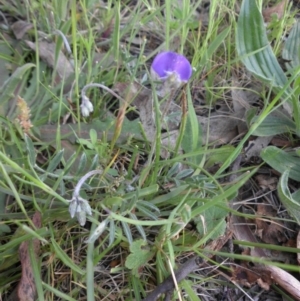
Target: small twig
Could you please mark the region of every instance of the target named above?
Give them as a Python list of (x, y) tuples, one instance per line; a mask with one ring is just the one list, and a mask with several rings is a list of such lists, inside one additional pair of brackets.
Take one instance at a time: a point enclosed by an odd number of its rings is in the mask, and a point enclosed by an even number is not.
[[(179, 282), (185, 278), (191, 273), (197, 269), (199, 268), (199, 267), (202, 263), (202, 258), (198, 256), (194, 256), (182, 265), (175, 273), (176, 282), (178, 283)], [(166, 280), (156, 287), (143, 301), (154, 301), (158, 299), (162, 294), (167, 294), (174, 289), (175, 288), (174, 281), (172, 275), (170, 275)]]

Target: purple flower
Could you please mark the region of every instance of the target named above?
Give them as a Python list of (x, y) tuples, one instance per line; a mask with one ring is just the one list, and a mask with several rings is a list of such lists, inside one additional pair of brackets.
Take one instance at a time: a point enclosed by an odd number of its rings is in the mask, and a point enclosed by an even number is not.
[(163, 52), (157, 55), (154, 60), (151, 66), (151, 74), (154, 79), (159, 79), (163, 80), (167, 79), (170, 75), (176, 76), (176, 80), (180, 83), (186, 83), (190, 78), (192, 74), (192, 68), (190, 63), (185, 56), (179, 54), (171, 51), (166, 51), (168, 52)]

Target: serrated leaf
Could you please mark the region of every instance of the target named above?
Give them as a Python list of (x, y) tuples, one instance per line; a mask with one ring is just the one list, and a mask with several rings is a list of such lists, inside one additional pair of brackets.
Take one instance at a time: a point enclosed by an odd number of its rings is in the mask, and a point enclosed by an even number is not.
[(281, 176), (277, 186), (278, 190), (278, 194), (279, 198), (289, 213), (290, 215), (294, 217), (298, 224), (300, 224), (300, 202), (294, 199), (292, 194), (291, 194), (289, 190), (288, 185), (289, 170), (286, 170)]
[(267, 38), (266, 30), (264, 24), (263, 18), (257, 6), (256, 1), (250, 0), (244, 0), (242, 4), (237, 26), (236, 43), (237, 51), (242, 61), (248, 70), (261, 79), (271, 84), (272, 86), (280, 88), (284, 87), (288, 80), (278, 62), (274, 54)]
[(297, 181), (300, 181), (300, 157), (294, 152), (287, 152), (273, 146), (270, 146), (261, 151), (261, 158), (274, 169), (283, 174), (285, 171), (289, 170), (289, 177)]
[(154, 254), (152, 250), (147, 246), (147, 242), (143, 240), (135, 240), (130, 246), (130, 248), (131, 254), (126, 258), (125, 265), (128, 269), (131, 269), (133, 274), (137, 276), (138, 276), (138, 269), (142, 266), (146, 264), (152, 257)]

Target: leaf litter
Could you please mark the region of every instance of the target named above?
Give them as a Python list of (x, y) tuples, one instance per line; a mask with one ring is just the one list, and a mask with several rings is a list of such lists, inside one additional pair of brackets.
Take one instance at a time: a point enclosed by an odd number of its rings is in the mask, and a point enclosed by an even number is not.
[[(231, 104), (221, 105), (214, 113), (210, 108), (209, 115), (197, 117), (205, 135), (204, 140), (215, 146), (219, 146), (234, 143), (238, 137), (247, 131), (246, 112), (250, 106), (257, 105), (256, 100), (250, 100), (251, 96), (244, 91), (239, 79), (235, 77), (231, 86)], [(286, 242), (284, 228), (281, 222), (273, 219), (277, 217), (276, 204), (269, 205), (264, 199), (263, 202), (250, 207), (258, 217), (254, 219), (255, 228), (248, 226), (252, 221), (232, 215), (230, 222), (232, 232), (237, 239), (252, 242), (260, 241), (279, 245)], [(257, 284), (265, 290), (269, 290), (271, 284), (278, 283), (295, 297), (299, 297), (299, 283), (288, 273), (276, 267), (269, 266), (265, 268), (260, 265), (251, 266), (244, 262), (237, 268), (233, 268), (231, 276), (233, 281), (245, 286), (252, 287)], [(147, 138), (151, 142), (155, 141), (156, 129), (154, 114), (152, 92), (136, 83), (130, 85), (122, 83), (116, 83), (115, 88), (123, 98), (128, 86), (133, 100), (131, 104), (137, 111), (138, 117), (135, 121), (140, 121)], [(60, 126), (49, 124), (37, 128), (41, 135), (41, 141), (55, 141), (58, 129), (60, 129), (60, 135), (65, 137), (71, 144), (78, 144), (79, 139), (90, 139), (90, 129), (95, 129), (104, 136), (109, 122), (97, 125), (97, 121), (84, 124), (81, 132), (76, 128), (77, 124), (65, 124)], [(54, 56), (56, 44), (48, 41), (39, 41), (38, 47), (36, 43), (26, 40), (25, 43), (35, 52), (37, 48), (40, 59), (45, 61), (49, 67), (57, 71), (59, 76), (57, 83), (74, 73), (73, 67), (68, 58), (60, 51), (57, 67)], [(175, 146), (179, 133), (180, 119), (183, 109), (176, 102), (172, 100), (166, 114), (174, 113), (174, 117), (164, 119), (162, 128), (166, 137), (161, 144), (169, 151), (161, 152), (161, 157), (165, 159), (170, 157), (172, 153), (171, 145)], [(250, 148), (245, 150), (247, 156), (243, 164), (248, 164), (259, 156), (261, 150), (265, 149), (273, 140), (274, 136), (266, 137), (253, 137), (255, 142)], [(256, 180), (263, 191), (268, 192), (274, 190), (277, 175), (273, 170), (269, 169), (271, 176), (264, 177), (260, 175)], [(286, 1), (281, 1), (278, 5), (263, 11), (266, 21), (270, 21), (273, 14), (277, 14), (280, 19), (283, 15), (283, 8)], [(261, 257), (270, 258), (270, 255), (255, 246), (253, 249), (246, 249), (242, 254)], [(125, 123), (131, 124), (125, 134), (125, 138), (121, 133), (121, 142), (128, 142), (128, 133), (137, 128), (137, 123), (125, 117)], [(28, 23), (26, 27), (14, 28), (16, 37), (22, 39), (31, 27)], [(25, 247), (22, 251), (22, 269), (28, 264), (28, 258), (23, 254), (27, 252)], [(203, 221), (211, 226), (210, 218), (214, 219), (214, 212), (207, 214)], [(148, 253), (143, 248), (143, 242), (136, 241), (142, 251)], [(128, 267), (137, 272), (140, 264)], [(261, 93), (261, 88), (254, 87), (255, 95)], [(31, 282), (31, 298), (36, 290)], [(290, 255), (284, 254), (280, 260), (285, 261)], [(138, 139), (142, 138), (141, 132), (136, 130)], [(160, 111), (165, 111), (166, 107), (162, 103)], [(109, 132), (109, 140), (113, 139), (113, 133)], [(138, 252), (139, 249), (131, 249), (131, 252)], [(141, 254), (146, 258), (149, 254)], [(24, 281), (29, 283), (30, 279), (25, 279)], [(57, 143), (51, 143), (54, 148)], [(279, 166), (276, 170), (282, 171)], [(295, 167), (299, 166), (297, 161)], [(198, 232), (204, 230), (200, 228)], [(217, 242), (217, 238), (212, 241)]]

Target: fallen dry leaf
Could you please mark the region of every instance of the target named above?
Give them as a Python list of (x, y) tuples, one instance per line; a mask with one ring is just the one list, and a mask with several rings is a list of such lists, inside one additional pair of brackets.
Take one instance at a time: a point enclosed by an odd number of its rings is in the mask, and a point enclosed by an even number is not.
[[(152, 91), (141, 85), (135, 82), (130, 84), (126, 83), (119, 83), (115, 84), (114, 89), (121, 97), (125, 98), (129, 84), (131, 89), (129, 91), (132, 96), (132, 100), (131, 105), (136, 107), (139, 113), (139, 117), (143, 126), (148, 141), (154, 142), (156, 138), (156, 131), (155, 116), (154, 112), (153, 103)], [(162, 134), (162, 138), (161, 142), (162, 146), (161, 153), (160, 152), (161, 157), (165, 159), (170, 156), (170, 151), (174, 150), (179, 133), (178, 129), (181, 121), (181, 107), (172, 100), (168, 103), (165, 102), (160, 105), (161, 112), (167, 111), (163, 122), (162, 123), (162, 129), (167, 130), (167, 132)], [(169, 119), (167, 115), (176, 114), (177, 116)]]
[(274, 6), (267, 8), (262, 11), (262, 14), (264, 18), (265, 23), (266, 22), (270, 22), (272, 19), (272, 15), (277, 14), (279, 20), (280, 19), (282, 18), (284, 14), (284, 10), (287, 0), (283, 0)]
[(249, 143), (245, 149), (245, 156), (247, 160), (251, 160), (249, 159), (253, 157), (258, 157), (260, 156), (260, 152), (267, 146), (268, 146), (273, 137), (274, 136), (269, 136), (265, 137), (258, 137), (255, 139), (249, 142)]
[[(259, 186), (263, 191), (267, 190), (267, 189), (272, 191), (272, 190), (276, 189), (278, 180), (279, 179), (275, 177), (271, 177), (268, 175), (258, 174), (255, 178), (258, 183)], [(267, 210), (267, 209), (263, 212), (261, 213), (265, 214), (270, 213), (270, 210)]]
[(20, 20), (12, 24), (11, 28), (15, 36), (18, 40), (21, 40), (28, 31), (33, 28), (33, 24), (29, 23), (25, 21)]
[[(255, 219), (255, 223), (257, 227), (256, 234), (262, 241), (269, 244), (273, 244), (277, 245), (279, 243), (285, 242), (286, 240), (284, 233), (283, 228), (280, 221), (273, 222), (273, 221), (265, 219), (261, 219), (260, 217)], [(264, 204), (258, 204), (257, 207), (256, 214), (261, 216), (272, 217), (276, 217), (276, 211), (271, 208), (271, 207)]]
[[(266, 271), (270, 273), (270, 277), (273, 281), (275, 283), (292, 295), (296, 300), (300, 300), (300, 282), (292, 275), (280, 268), (273, 266), (267, 266), (261, 265), (260, 267)], [(244, 218), (236, 215), (232, 215), (230, 221), (230, 226), (234, 236), (238, 240), (242, 240), (252, 242), (258, 242), (251, 230), (247, 224)], [(256, 247), (250, 248), (251, 256), (262, 258), (267, 258), (267, 256), (263, 249)]]
[[(17, 290), (18, 301), (36, 301), (36, 290), (34, 278), (33, 271), (31, 264), (30, 256), (29, 251), (29, 241), (25, 241), (20, 244), (19, 250), (19, 255), (21, 263), (22, 271), (21, 279), (18, 285)], [(32, 220), (36, 228), (41, 228), (41, 214), (38, 212), (36, 212), (33, 217)], [(40, 247), (40, 242), (36, 239), (32, 239), (33, 247), (33, 251), (37, 259), (39, 253)]]
[(246, 264), (248, 263), (244, 263), (236, 268), (233, 269), (233, 271), (232, 280), (242, 285), (250, 288), (251, 287), (256, 284), (257, 284), (262, 288), (266, 290), (269, 290), (270, 286), (273, 282), (271, 278), (270, 272), (265, 271), (259, 267), (253, 266), (255, 267), (251, 267)]
[[(39, 56), (47, 65), (55, 70), (61, 79), (66, 79), (70, 77), (74, 72), (74, 69), (72, 65), (65, 55), (64, 55), (62, 51), (60, 51), (57, 59), (57, 63), (55, 65), (55, 58), (56, 44), (51, 42), (43, 41), (39, 41), (38, 44), (38, 49), (39, 53), (38, 54)], [(38, 50), (37, 49), (36, 43), (31, 42), (26, 40), (25, 42), (27, 46), (31, 48), (34, 51)]]

